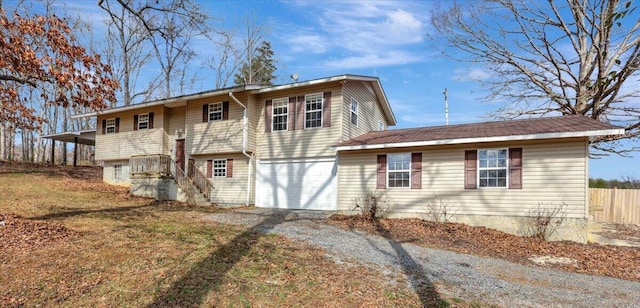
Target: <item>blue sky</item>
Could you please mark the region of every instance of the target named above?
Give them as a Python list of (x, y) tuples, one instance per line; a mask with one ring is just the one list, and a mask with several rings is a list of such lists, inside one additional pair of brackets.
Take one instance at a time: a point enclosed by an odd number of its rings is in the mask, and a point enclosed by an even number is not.
[[(367, 75), (379, 77), (398, 120), (397, 128), (436, 125), (444, 125), (444, 89), (448, 88), (450, 124), (475, 122), (487, 120), (487, 113), (498, 108), (501, 104), (481, 102), (486, 93), (477, 81), (488, 76), (482, 67), (467, 63), (456, 62), (440, 55), (428, 42), (426, 35), (430, 30), (429, 11), (433, 2), (425, 1), (201, 1), (201, 5), (212, 15), (223, 19), (218, 26), (241, 29), (244, 16), (252, 13), (263, 23), (271, 27), (271, 32), (265, 38), (271, 42), (278, 62), (277, 83), (291, 83), (290, 75), (297, 71), (300, 81), (348, 73)], [(609, 179), (630, 176), (640, 179), (640, 152), (633, 158), (623, 158), (615, 156), (590, 160), (590, 176)], [(99, 19), (104, 16), (97, 5), (97, 0), (66, 3), (76, 11), (97, 21), (92, 24), (100, 27)], [(193, 92), (214, 88), (213, 81), (207, 82), (207, 69), (199, 69), (202, 78), (194, 85)], [(211, 50), (203, 41), (194, 43), (203, 45), (198, 50), (203, 60)]]

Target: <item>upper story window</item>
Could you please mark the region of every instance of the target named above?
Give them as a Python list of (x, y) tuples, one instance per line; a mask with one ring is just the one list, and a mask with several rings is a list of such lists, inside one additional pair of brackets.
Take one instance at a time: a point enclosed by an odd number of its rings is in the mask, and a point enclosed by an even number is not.
[(287, 127), (288, 119), (288, 98), (281, 98), (272, 100), (272, 131), (285, 131), (289, 128)]
[(497, 187), (506, 188), (508, 183), (507, 179), (508, 169), (508, 149), (480, 149), (478, 152), (478, 183), (479, 187)]
[(223, 118), (223, 103), (210, 103), (208, 109), (208, 119), (209, 121), (213, 121), (222, 120)]
[(378, 124), (378, 131), (383, 131), (385, 128), (385, 126), (383, 122), (381, 121), (379, 121)]
[(387, 157), (388, 183), (388, 187), (410, 187), (411, 169), (411, 153), (403, 153), (399, 154), (388, 154)]
[(226, 177), (227, 175), (227, 163), (226, 159), (215, 159), (217, 160), (213, 160), (213, 176), (216, 177)]
[(105, 126), (106, 127), (105, 132), (108, 134), (115, 133), (116, 131), (116, 119), (114, 118), (112, 119), (107, 119), (105, 123), (106, 123)]
[(139, 114), (138, 117), (138, 129), (148, 129), (149, 127), (149, 114), (147, 113), (143, 113), (145, 114)]
[(358, 102), (352, 96), (351, 101), (351, 122), (352, 124), (357, 126), (358, 124)]
[(323, 93), (316, 93), (312, 94), (305, 95), (305, 128), (311, 128), (322, 127)]

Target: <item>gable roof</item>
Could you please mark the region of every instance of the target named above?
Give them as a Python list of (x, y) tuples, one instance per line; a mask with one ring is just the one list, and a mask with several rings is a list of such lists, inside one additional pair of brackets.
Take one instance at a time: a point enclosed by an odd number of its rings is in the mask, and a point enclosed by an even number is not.
[(452, 144), (541, 139), (582, 137), (624, 134), (624, 129), (619, 127), (582, 116), (564, 116), (562, 117), (553, 117), (490, 122), (402, 129), (370, 132), (354, 138), (341, 142), (334, 146), (337, 151), (404, 147)]
[(242, 85), (200, 92), (144, 102), (140, 103), (101, 110), (100, 111), (70, 116), (76, 118), (110, 114), (130, 110), (162, 105), (172, 107), (185, 106), (187, 100), (191, 100), (216, 96), (233, 92), (250, 91), (254, 94), (270, 92), (326, 83), (348, 80), (366, 81), (372, 83), (374, 91), (380, 99), (383, 112), (390, 126), (397, 124), (397, 122), (385, 93), (378, 78), (360, 75), (344, 74), (335, 76), (281, 85), (268, 86), (252, 85)]

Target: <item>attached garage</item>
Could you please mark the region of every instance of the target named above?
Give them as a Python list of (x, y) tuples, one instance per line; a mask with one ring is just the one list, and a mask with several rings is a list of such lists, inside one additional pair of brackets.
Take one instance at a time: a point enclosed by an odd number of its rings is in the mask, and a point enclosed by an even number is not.
[(319, 210), (337, 210), (337, 165), (335, 157), (329, 159), (297, 160), (262, 160), (257, 162), (256, 193), (256, 207), (273, 208)]

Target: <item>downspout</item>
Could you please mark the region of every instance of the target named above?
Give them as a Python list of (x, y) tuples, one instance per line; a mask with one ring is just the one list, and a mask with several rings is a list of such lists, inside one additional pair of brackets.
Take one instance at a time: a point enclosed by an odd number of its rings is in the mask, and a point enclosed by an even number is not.
[(242, 152), (243, 155), (248, 158), (249, 162), (248, 169), (247, 183), (246, 204), (248, 207), (250, 203), (251, 189), (252, 172), (253, 155), (249, 155), (247, 152), (248, 128), (247, 107), (235, 97), (231, 91), (229, 93), (229, 97), (243, 108), (243, 129)]

